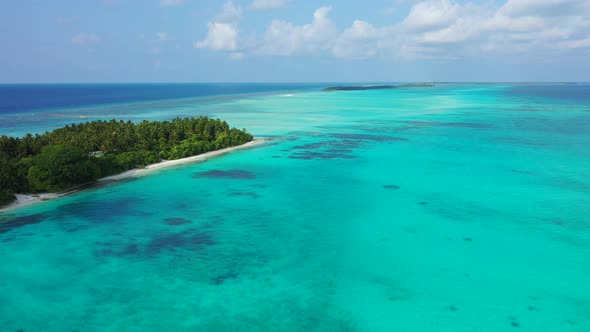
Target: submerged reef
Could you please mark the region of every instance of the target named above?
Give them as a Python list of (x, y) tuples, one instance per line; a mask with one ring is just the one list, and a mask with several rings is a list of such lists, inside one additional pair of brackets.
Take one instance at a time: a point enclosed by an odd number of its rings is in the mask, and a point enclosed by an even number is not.
[[(320, 141), (316, 142), (293, 146), (290, 150), (282, 150), (293, 152), (287, 157), (291, 159), (312, 160), (343, 159), (356, 159), (359, 157), (354, 154), (355, 150), (363, 147), (370, 143), (379, 142), (404, 142), (409, 140), (405, 138), (386, 135), (376, 135), (352, 133), (346, 133), (339, 132), (322, 135), (324, 139)], [(317, 134), (312, 137), (316, 138)]]
[(396, 185), (385, 185), (383, 186), (385, 189), (396, 190), (400, 189), (400, 187)]
[(244, 170), (213, 170), (209, 171), (193, 174), (193, 178), (217, 178), (238, 179), (254, 179), (257, 177), (254, 173)]
[(5, 221), (0, 219), (0, 233), (4, 233), (9, 231), (15, 228), (28, 225), (39, 223), (46, 219), (48, 217), (43, 214), (32, 214), (34, 215), (22, 216), (14, 218), (10, 218)]
[(164, 221), (164, 223), (168, 225), (175, 226), (184, 225), (192, 223), (193, 222), (189, 220), (184, 218), (166, 218)]

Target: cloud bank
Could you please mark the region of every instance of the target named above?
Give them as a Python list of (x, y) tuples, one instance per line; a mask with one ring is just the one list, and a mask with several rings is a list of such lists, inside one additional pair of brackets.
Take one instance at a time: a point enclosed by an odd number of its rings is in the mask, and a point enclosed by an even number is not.
[(275, 9), (282, 8), (287, 6), (289, 1), (287, 0), (254, 0), (250, 6), (251, 9), (258, 10)]
[[(579, 51), (588, 52), (590, 48), (590, 0), (509, 0), (500, 5), (493, 3), (460, 2), (455, 0), (427, 0), (423, 1), (411, 1), (412, 5), (407, 15), (401, 20), (388, 25), (379, 26), (360, 19), (354, 20), (349, 26), (339, 29), (329, 16), (337, 12), (337, 7), (325, 6), (317, 8), (311, 16), (309, 23), (297, 25), (289, 21), (277, 19), (271, 21), (263, 34), (255, 35), (247, 40), (241, 39), (238, 24), (243, 11), (230, 1), (224, 7), (216, 19), (209, 23), (207, 37), (195, 43), (195, 47), (221, 51), (232, 51), (243, 55), (270, 56), (326, 56), (350, 59), (384, 58), (399, 60), (422, 58), (457, 59), (503, 54), (521, 56), (525, 58), (547, 58), (556, 54)], [(288, 2), (279, 0), (255, 0), (250, 7), (254, 9), (269, 9), (283, 7)]]

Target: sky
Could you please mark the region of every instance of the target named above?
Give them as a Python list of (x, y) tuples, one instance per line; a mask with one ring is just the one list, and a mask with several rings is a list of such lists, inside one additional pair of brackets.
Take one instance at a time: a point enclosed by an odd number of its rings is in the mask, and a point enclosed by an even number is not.
[(50, 0), (1, 0), (0, 8), (0, 83), (87, 82), (380, 82), (441, 81), (590, 81), (590, 0), (363, 0)]

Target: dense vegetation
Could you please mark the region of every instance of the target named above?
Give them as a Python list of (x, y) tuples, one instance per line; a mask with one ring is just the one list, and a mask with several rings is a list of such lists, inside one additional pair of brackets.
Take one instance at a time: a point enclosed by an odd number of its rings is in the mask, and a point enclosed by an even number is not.
[(163, 160), (177, 159), (250, 142), (254, 138), (244, 130), (229, 127), (224, 121), (201, 117), (199, 118), (178, 118), (171, 121), (144, 121), (138, 124), (121, 121), (97, 121), (71, 125), (43, 134), (29, 135), (19, 138), (0, 136), (0, 205), (11, 202), (14, 198), (13, 193), (29, 192), (34, 193), (59, 191), (92, 182), (101, 177), (108, 176)]

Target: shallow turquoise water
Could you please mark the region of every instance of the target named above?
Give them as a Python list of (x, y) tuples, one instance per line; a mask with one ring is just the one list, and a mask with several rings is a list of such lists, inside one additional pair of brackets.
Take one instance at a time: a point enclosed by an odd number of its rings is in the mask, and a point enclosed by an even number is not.
[(556, 86), (557, 94), (532, 86), (452, 85), (428, 89), (326, 93), (308, 92), (221, 100), (191, 105), (170, 103), (132, 117), (167, 117), (170, 113), (215, 115), (260, 136), (274, 137), (272, 143), (199, 164), (162, 171), (141, 179), (109, 185), (4, 215), (0, 236), (0, 325), (3, 331), (544, 331), (590, 331), (590, 101), (582, 95), (568, 93), (567, 87)]

